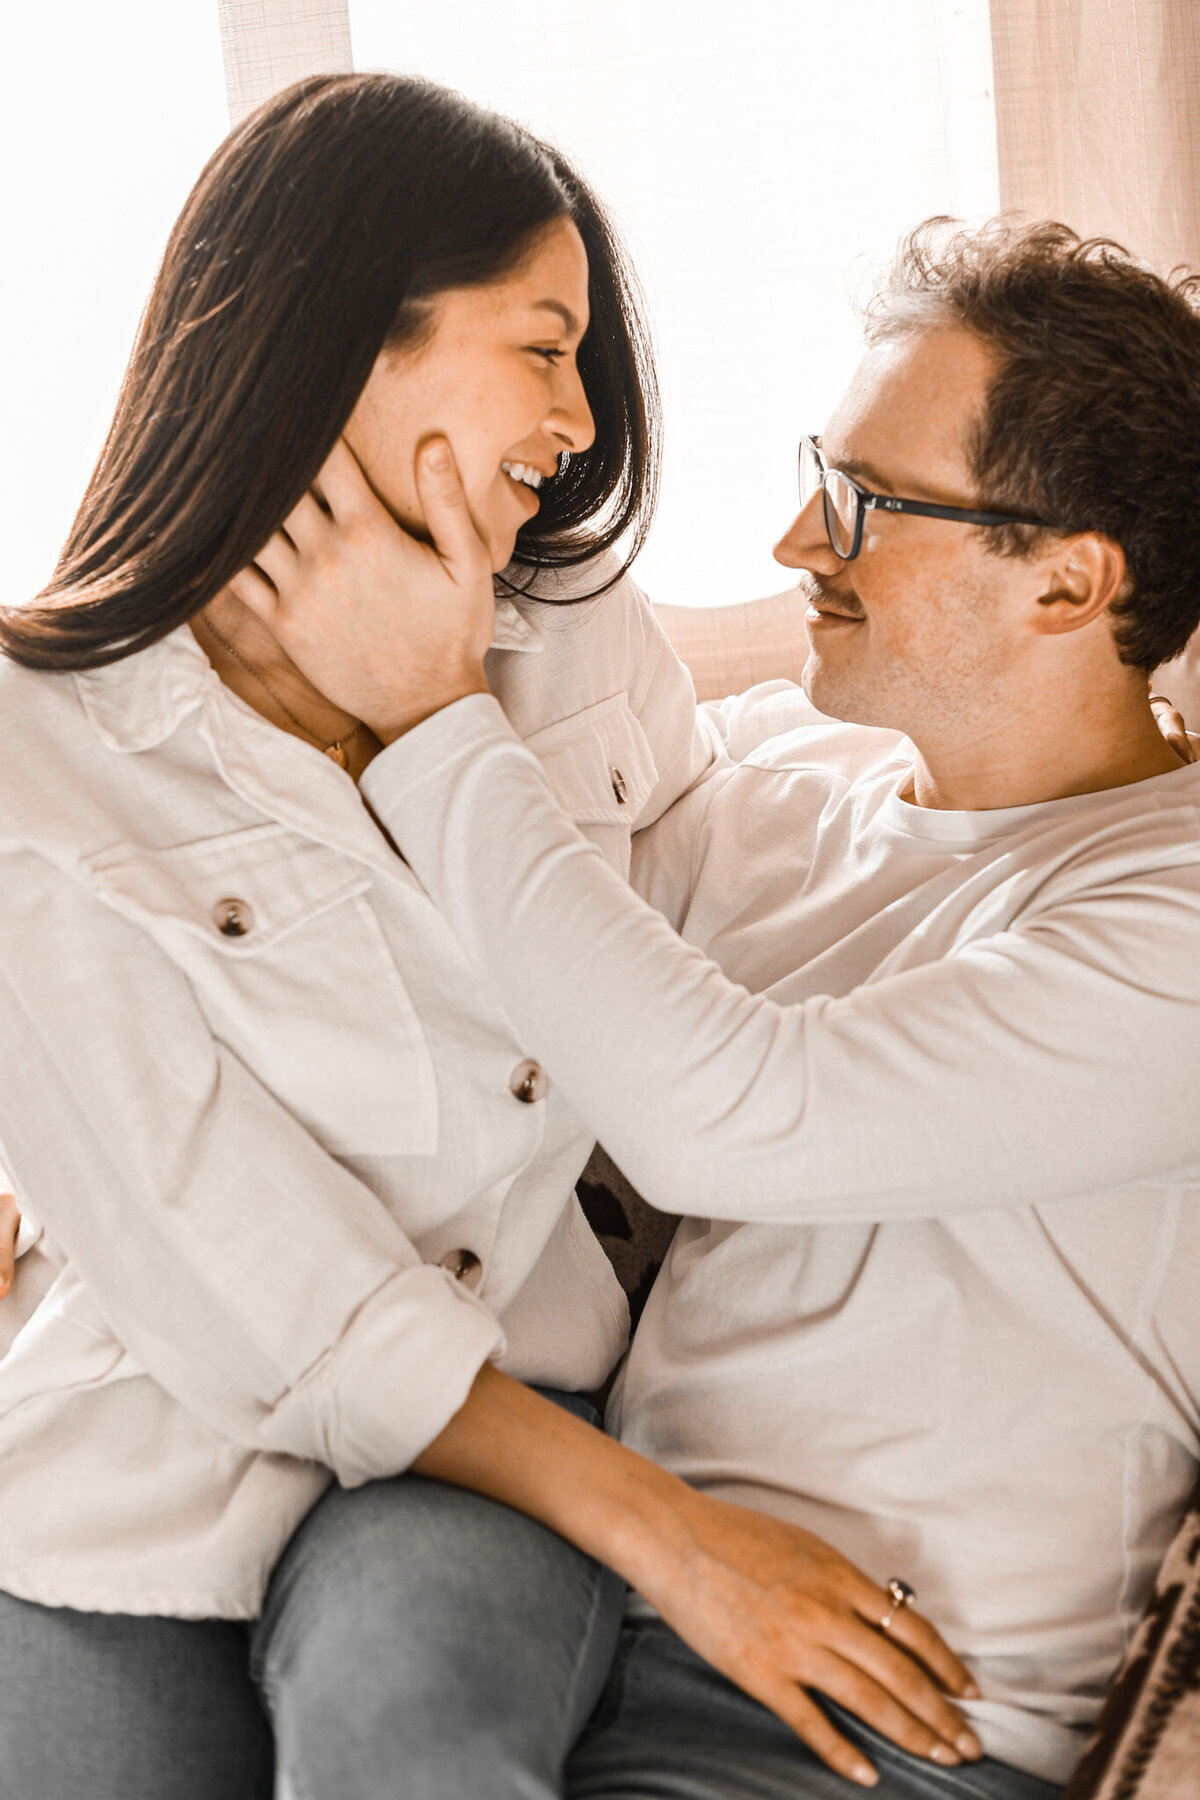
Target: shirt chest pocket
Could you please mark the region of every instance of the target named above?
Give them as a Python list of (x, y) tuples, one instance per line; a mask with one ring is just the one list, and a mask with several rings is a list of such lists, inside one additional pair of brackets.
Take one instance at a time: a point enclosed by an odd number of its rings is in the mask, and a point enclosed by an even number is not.
[(657, 770), (649, 740), (622, 692), (538, 730), (523, 740), (541, 761), (561, 806), (624, 876), (628, 874), (630, 838), (656, 784)]
[(429, 1155), (437, 1147), (438, 1113), (434, 1066), (422, 1027), (369, 899), (372, 877), (339, 853), (273, 824), (156, 851), (122, 844), (90, 861), (87, 872), (100, 898), (146, 930), (189, 978), (215, 1036), (237, 1053), (262, 1083), (334, 1154)]

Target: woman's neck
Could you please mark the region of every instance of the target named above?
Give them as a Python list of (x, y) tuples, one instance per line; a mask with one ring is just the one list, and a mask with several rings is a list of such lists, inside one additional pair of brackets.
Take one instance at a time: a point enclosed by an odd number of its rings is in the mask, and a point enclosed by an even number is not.
[(356, 779), (379, 748), (377, 740), (359, 721), (328, 701), (294, 664), (267, 625), (232, 594), (225, 590), (191, 620), (191, 630), (223, 684), (274, 726), (319, 749), (343, 743), (347, 769)]

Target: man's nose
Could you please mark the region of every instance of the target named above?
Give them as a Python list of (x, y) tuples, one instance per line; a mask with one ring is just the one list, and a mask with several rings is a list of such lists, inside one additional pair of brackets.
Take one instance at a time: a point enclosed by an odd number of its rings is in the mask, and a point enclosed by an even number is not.
[(809, 570), (815, 573), (830, 574), (838, 572), (844, 565), (830, 544), (825, 524), (823, 495), (819, 490), (799, 511), (787, 530), (774, 546), (773, 555), (776, 561), (786, 568)]

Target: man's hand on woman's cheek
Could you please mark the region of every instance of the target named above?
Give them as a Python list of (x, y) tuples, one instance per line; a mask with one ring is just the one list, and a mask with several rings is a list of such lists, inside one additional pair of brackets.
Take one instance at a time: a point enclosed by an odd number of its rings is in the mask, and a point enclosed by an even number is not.
[(339, 439), (312, 488), (252, 563), (229, 584), (235, 595), (264, 621), (304, 676), (331, 702), (365, 722), (385, 744), (466, 693), (488, 692), (482, 664), (494, 634), (494, 595), (489, 553), (472, 520), (449, 443), (436, 437), (418, 447), (415, 469), (417, 491), (432, 542), (424, 544), (405, 531), (378, 500), (347, 443)]
[(15, 1196), (11, 1191), (0, 1191), (0, 1299), (9, 1293), (14, 1279), (16, 1243), (21, 1217)]

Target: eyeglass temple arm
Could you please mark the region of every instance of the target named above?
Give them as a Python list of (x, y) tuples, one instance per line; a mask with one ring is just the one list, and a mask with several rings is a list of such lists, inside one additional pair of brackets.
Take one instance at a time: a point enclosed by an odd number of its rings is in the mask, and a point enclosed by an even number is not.
[(1041, 527), (1045, 522), (1036, 518), (987, 512), (885, 496), (872, 495), (863, 499), (864, 510), (877, 509), (886, 511), (984, 525), (1021, 524)]

